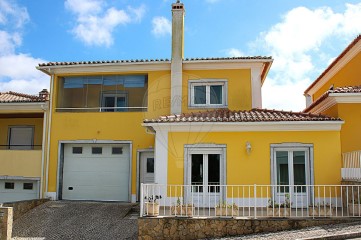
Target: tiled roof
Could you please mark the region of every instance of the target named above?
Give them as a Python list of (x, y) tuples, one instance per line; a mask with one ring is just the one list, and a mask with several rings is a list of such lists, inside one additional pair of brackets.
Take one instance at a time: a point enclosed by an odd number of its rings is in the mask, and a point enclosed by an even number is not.
[[(109, 61), (111, 60), (103, 61), (89, 61), (67, 62), (55, 62), (41, 63), (40, 62), (39, 67), (51, 66), (59, 66), (78, 65), (82, 65), (103, 64), (109, 64), (130, 63), (140, 63), (159, 62), (163, 62), (163, 63), (172, 61), (169, 59), (137, 59), (135, 60), (115, 60)], [(272, 58), (273, 57), (265, 56), (248, 56), (246, 57), (229, 57), (207, 58), (186, 58), (182, 60), (185, 62), (210, 61), (221, 61), (226, 60), (224, 61), (239, 60), (271, 60)]]
[(306, 93), (314, 86), (320, 81), (320, 79), (324, 77), (340, 60), (344, 56), (361, 40), (361, 34), (360, 34), (350, 43), (338, 57), (328, 66), (314, 82), (306, 89), (304, 93)]
[(359, 86), (352, 86), (338, 87), (334, 89), (331, 89), (327, 91), (315, 101), (308, 107), (302, 112), (308, 112), (320, 103), (330, 95), (328, 94), (333, 94), (356, 93), (361, 93), (361, 85)]
[(9, 91), (10, 92), (0, 93), (0, 103), (17, 103), (21, 102), (25, 103), (32, 102), (44, 102), (47, 100), (43, 98), (38, 96), (20, 93)]
[(320, 115), (306, 113), (296, 112), (279, 111), (275, 110), (259, 109), (254, 109), (246, 111), (234, 111), (226, 109), (220, 109), (216, 110), (210, 111), (183, 114), (179, 115), (163, 116), (157, 119), (145, 119), (143, 123), (168, 123), (191, 122), (274, 122), (297, 121), (341, 121), (341, 119)]

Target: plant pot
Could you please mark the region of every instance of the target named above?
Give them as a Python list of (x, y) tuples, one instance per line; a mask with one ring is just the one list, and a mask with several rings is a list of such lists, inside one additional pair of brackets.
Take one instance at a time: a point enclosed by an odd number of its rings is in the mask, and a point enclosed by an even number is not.
[(278, 207), (271, 208), (267, 207), (267, 216), (274, 217), (289, 217), (291, 212), (291, 210), (290, 208)]
[(361, 216), (361, 206), (360, 204), (356, 204), (355, 202), (355, 204), (349, 203), (348, 206), (348, 212), (350, 216)]
[(318, 207), (314, 206), (316, 207), (309, 207), (309, 215), (311, 216), (318, 217), (329, 217), (333, 215), (334, 208), (332, 206), (331, 209), (328, 205), (328, 207), (322, 206)]
[(195, 208), (196, 207), (183, 205), (181, 206), (172, 206), (171, 209), (171, 214), (181, 216), (193, 216), (193, 215)]
[(219, 207), (215, 207), (216, 216), (238, 216), (238, 209), (234, 209), (233, 207), (233, 209), (228, 207), (229, 208), (224, 207), (224, 208)]
[(159, 207), (160, 209), (159, 203), (147, 202), (145, 204), (145, 215), (150, 216), (158, 216), (159, 214)]

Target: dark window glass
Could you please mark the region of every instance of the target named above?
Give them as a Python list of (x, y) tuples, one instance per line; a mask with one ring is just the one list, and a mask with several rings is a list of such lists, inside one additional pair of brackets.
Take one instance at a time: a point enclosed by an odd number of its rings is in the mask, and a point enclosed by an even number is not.
[(123, 153), (122, 148), (123, 147), (112, 147), (112, 154), (122, 154)]
[(23, 189), (26, 190), (32, 190), (33, 188), (33, 183), (23, 183)]
[(102, 154), (102, 147), (92, 147), (92, 154)]
[(14, 189), (15, 185), (14, 182), (5, 182), (5, 189)]
[(147, 173), (154, 173), (154, 158), (147, 158)]
[(81, 147), (73, 147), (72, 149), (72, 153), (75, 154), (82, 154), (82, 152), (83, 148)]
[(206, 104), (206, 86), (194, 86), (194, 104)]
[(114, 112), (115, 102), (115, 98), (113, 97), (105, 97), (104, 100), (104, 107), (107, 107), (103, 110), (106, 112)]
[(222, 96), (223, 86), (221, 85), (211, 85), (210, 88), (210, 104), (222, 104)]

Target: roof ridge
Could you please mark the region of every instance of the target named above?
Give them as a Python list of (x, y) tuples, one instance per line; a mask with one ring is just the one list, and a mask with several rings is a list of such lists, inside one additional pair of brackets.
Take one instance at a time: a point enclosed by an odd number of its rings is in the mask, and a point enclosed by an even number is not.
[(34, 99), (41, 99), (39, 96), (33, 95), (22, 93), (10, 91), (6, 92), (6, 93), (14, 95), (21, 97), (24, 97)]

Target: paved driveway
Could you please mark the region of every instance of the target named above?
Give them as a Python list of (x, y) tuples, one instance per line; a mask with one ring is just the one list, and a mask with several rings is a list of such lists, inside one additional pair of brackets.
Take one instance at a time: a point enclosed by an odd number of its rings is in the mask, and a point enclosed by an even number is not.
[(126, 217), (132, 207), (132, 204), (120, 203), (89, 202), (67, 201), (49, 201), (30, 211), (15, 221), (14, 220), (13, 239), (46, 239), (46, 240), (61, 239), (137, 239), (137, 220), (133, 217)]

